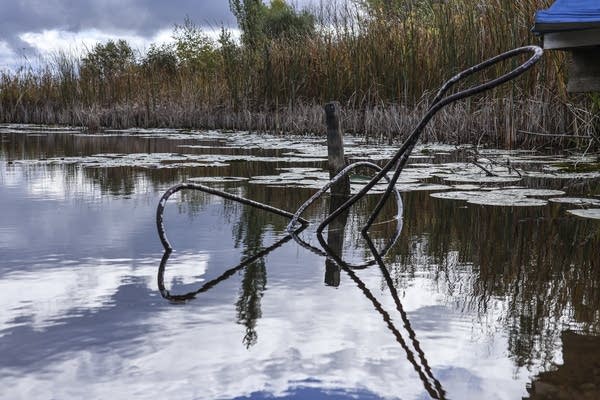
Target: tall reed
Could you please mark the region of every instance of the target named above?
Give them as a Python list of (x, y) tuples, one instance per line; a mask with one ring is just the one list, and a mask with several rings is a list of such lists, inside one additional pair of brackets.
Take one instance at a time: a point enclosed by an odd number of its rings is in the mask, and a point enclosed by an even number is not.
[[(107, 76), (82, 72), (80, 59), (59, 55), (37, 70), (30, 68), (0, 74), (0, 122), (14, 122), (85, 125), (91, 127), (154, 127), (217, 128), (290, 132), (322, 133), (320, 105), (331, 100), (340, 100), (346, 111), (345, 127), (352, 132), (390, 140), (405, 135), (440, 84), (459, 71), (492, 56), (516, 47), (541, 42), (530, 31), (535, 10), (546, 7), (548, 0), (456, 0), (445, 2), (426, 0), (401, 15), (386, 18), (370, 15), (350, 4), (323, 3), (312, 10), (317, 20), (318, 31), (309, 37), (266, 39), (253, 49), (226, 40), (214, 45), (210, 66), (193, 67), (180, 63), (174, 69), (151, 67), (140, 62), (131, 64), (117, 74)], [(501, 144), (535, 140), (523, 132), (572, 134), (594, 137), (599, 118), (589, 97), (567, 95), (565, 87), (565, 55), (560, 52), (547, 52), (544, 58), (532, 71), (515, 81), (486, 95), (456, 105), (438, 118), (426, 135), (428, 139), (470, 141), (485, 133)], [(483, 79), (502, 73), (514, 64), (507, 63), (478, 78)]]

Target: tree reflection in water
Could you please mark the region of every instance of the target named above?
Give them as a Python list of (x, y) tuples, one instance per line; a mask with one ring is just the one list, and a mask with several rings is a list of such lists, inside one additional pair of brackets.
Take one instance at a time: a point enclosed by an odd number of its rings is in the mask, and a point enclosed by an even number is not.
[[(236, 304), (237, 322), (245, 326), (246, 330), (242, 341), (247, 348), (256, 344), (258, 337), (256, 330), (256, 321), (262, 317), (261, 300), (267, 284), (267, 274), (264, 256), (245, 267)], [(266, 227), (264, 219), (264, 212), (252, 207), (243, 207), (240, 218), (234, 227), (235, 247), (243, 246), (243, 259), (251, 256), (261, 250), (263, 245), (263, 238)]]
[(565, 216), (563, 210), (557, 206), (534, 208), (474, 206), (465, 207), (456, 202), (434, 199), (424, 194), (415, 193), (406, 197), (405, 226), (398, 244), (388, 259), (395, 285), (401, 287), (414, 278), (418, 272), (426, 271), (438, 290), (461, 309), (485, 316), (494, 300), (501, 300), (506, 304), (500, 317), (509, 335), (509, 351), (517, 366), (529, 366), (537, 362), (548, 368), (560, 342), (559, 338), (567, 322), (574, 328), (596, 335), (600, 333), (600, 259), (597, 255), (600, 247), (600, 230), (597, 222)]
[[(164, 285), (164, 273), (170, 252), (166, 252), (161, 261), (158, 276), (158, 285), (164, 298), (172, 300), (188, 300), (209, 289), (243, 269), (244, 274), (236, 306), (238, 322), (247, 328), (242, 341), (247, 348), (255, 344), (259, 338), (256, 329), (256, 322), (262, 316), (261, 299), (266, 288), (267, 278), (264, 257), (290, 239), (293, 235), (288, 235), (266, 249), (262, 247), (267, 225), (264, 220), (266, 212), (250, 207), (243, 207), (239, 221), (235, 226), (234, 233), (236, 246), (243, 245), (244, 258), (241, 263), (225, 272), (219, 277), (205, 284), (198, 290), (182, 295), (171, 295)], [(344, 231), (348, 220), (348, 212), (344, 212), (331, 223), (327, 241), (319, 233), (318, 238), (326, 253), (327, 258), (326, 269), (336, 268), (337, 271), (345, 271), (361, 292), (371, 303), (376, 311), (381, 315), (387, 327), (400, 345), (423, 384), (424, 388), (432, 399), (445, 399), (445, 392), (439, 380), (436, 379), (401, 303), (396, 289), (390, 276), (388, 269), (368, 234), (363, 235), (368, 244), (368, 249), (381, 271), (388, 289), (393, 297), (396, 308), (403, 322), (402, 328), (405, 333), (396, 327), (390, 315), (356, 273), (353, 266), (342, 260)], [(303, 242), (297, 234), (306, 227), (304, 225), (293, 234), (295, 241)], [(300, 243), (306, 248), (311, 249), (321, 256), (322, 252), (306, 243)], [(335, 207), (342, 199), (334, 199), (329, 207)], [(396, 223), (399, 232), (403, 222), (397, 219)], [(339, 277), (334, 277), (333, 283), (339, 283)], [(383, 253), (387, 252), (389, 247), (385, 246)], [(399, 235), (393, 235), (394, 239)]]
[(528, 388), (529, 395), (525, 400), (576, 399), (581, 400), (596, 400), (600, 398), (600, 338), (578, 334), (572, 331), (566, 331), (561, 334), (564, 365), (556, 366), (549, 371), (539, 374)]

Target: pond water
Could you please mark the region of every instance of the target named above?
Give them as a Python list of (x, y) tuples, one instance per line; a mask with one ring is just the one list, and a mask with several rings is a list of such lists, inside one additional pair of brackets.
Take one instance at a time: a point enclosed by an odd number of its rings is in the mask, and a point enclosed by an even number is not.
[[(293, 212), (327, 181), (325, 139), (315, 137), (285, 138), (241, 133), (134, 130), (87, 134), (76, 129), (6, 125), (0, 127), (0, 333), (0, 399), (161, 398), (196, 399), (444, 399), (493, 399), (600, 398), (600, 181), (596, 157), (538, 152), (480, 150), (444, 145), (419, 146), (398, 183), (403, 203), (402, 221), (396, 220), (396, 202), (390, 202), (370, 232), (375, 246), (382, 249), (402, 223), (402, 233), (383, 259), (385, 265), (350, 271), (297, 243), (286, 234), (287, 219), (200, 192), (180, 192), (167, 203), (165, 223), (174, 252), (164, 257), (156, 229), (155, 214), (159, 198), (167, 188), (188, 179)], [(382, 192), (379, 188), (360, 202), (327, 235), (337, 232), (343, 260), (359, 265), (373, 256), (359, 230)], [(368, 159), (383, 163), (396, 147), (362, 143), (357, 138), (346, 138), (348, 159)], [(328, 212), (328, 198), (323, 198), (304, 213), (311, 225), (299, 234), (302, 240), (319, 248), (315, 228)], [(365, 170), (352, 177), (353, 191), (369, 178)], [(240, 268), (235, 266), (264, 249), (269, 251)], [(186, 302), (176, 297), (188, 293)]]

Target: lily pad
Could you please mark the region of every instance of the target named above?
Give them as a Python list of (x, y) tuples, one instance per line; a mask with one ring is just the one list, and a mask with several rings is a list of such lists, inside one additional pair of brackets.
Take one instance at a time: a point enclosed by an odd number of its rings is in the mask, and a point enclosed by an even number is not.
[(421, 144), (416, 146), (414, 152), (451, 152), (460, 149), (469, 148), (473, 146), (469, 145), (455, 145), (439, 143), (430, 143), (426, 144)]
[(449, 191), (451, 192), (432, 193), (430, 196), (437, 198), (444, 199), (461, 200), (466, 201), (470, 204), (497, 206), (542, 206), (549, 203), (545, 200), (516, 195), (510, 195), (499, 193), (496, 193), (502, 191), (493, 191), (489, 192), (485, 191)]
[[(385, 192), (387, 188), (387, 184), (378, 184), (371, 188), (367, 194), (368, 195), (381, 194)], [(355, 194), (357, 193), (364, 188), (364, 184), (351, 184), (350, 186), (350, 190), (351, 194)]]
[(516, 176), (487, 176), (483, 174), (472, 174), (468, 175), (456, 174), (454, 175), (447, 176), (443, 179), (448, 182), (467, 183), (505, 183), (518, 182), (523, 178)]
[(459, 184), (457, 185), (453, 185), (453, 188), (461, 191), (478, 190), (482, 189), (481, 188), (479, 185), (467, 184)]
[(516, 189), (505, 189), (495, 190), (489, 193), (492, 195), (519, 196), (524, 197), (535, 197), (560, 196), (565, 194), (565, 192), (560, 190), (539, 189), (521, 188)]
[(579, 217), (586, 218), (595, 219), (599, 219), (600, 221), (600, 208), (592, 208), (590, 209), (583, 209), (567, 210), (567, 213), (568, 212)]
[(600, 206), (600, 199), (583, 198), (567, 197), (560, 198), (550, 198), (549, 201), (556, 203), (569, 204), (583, 206)]
[(397, 189), (401, 192), (424, 191), (442, 191), (452, 189), (452, 187), (447, 185), (437, 184), (431, 184), (426, 183), (422, 184), (406, 184), (396, 185)]
[(237, 182), (246, 181), (250, 178), (240, 177), (217, 176), (212, 177), (193, 177), (186, 179), (190, 182), (197, 183), (222, 183)]
[(572, 173), (568, 173), (554, 172), (546, 170), (541, 172), (537, 171), (526, 172), (526, 176), (537, 178), (560, 179), (596, 179), (600, 178), (600, 172), (592, 172)]
[(431, 197), (443, 199), (456, 200), (462, 200), (466, 201), (476, 197), (484, 196), (487, 192), (469, 191), (447, 191), (449, 192), (434, 193), (430, 194)]
[(316, 172), (322, 172), (324, 171), (320, 168), (312, 167), (286, 167), (282, 168), (277, 168), (277, 170), (289, 172), (299, 173)]
[(509, 196), (483, 196), (470, 199), (467, 201), (469, 204), (473, 204), (491, 206), (507, 206), (512, 207), (535, 206), (543, 206), (549, 203), (548, 201), (540, 199), (527, 197)]

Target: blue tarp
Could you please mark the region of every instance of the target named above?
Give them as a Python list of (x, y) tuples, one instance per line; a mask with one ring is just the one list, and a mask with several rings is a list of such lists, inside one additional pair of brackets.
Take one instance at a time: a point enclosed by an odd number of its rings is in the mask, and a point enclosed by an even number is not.
[(595, 28), (600, 28), (600, 0), (556, 0), (552, 6), (547, 9), (536, 12), (533, 31), (537, 33), (545, 33), (562, 31), (577, 30)]

